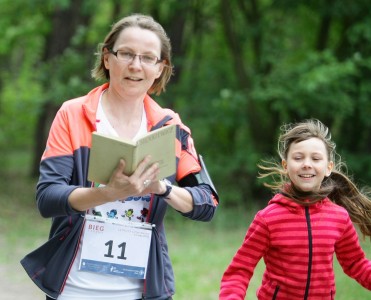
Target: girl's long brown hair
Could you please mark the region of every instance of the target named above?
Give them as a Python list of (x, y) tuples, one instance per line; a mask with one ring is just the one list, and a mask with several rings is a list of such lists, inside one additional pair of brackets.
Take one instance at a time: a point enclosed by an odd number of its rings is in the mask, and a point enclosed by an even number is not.
[(269, 177), (274, 180), (270, 183), (264, 183), (264, 185), (272, 189), (273, 191), (283, 193), (297, 202), (303, 205), (310, 205), (327, 197), (333, 202), (345, 208), (348, 212), (353, 223), (358, 225), (363, 235), (371, 237), (371, 200), (369, 191), (359, 189), (347, 174), (346, 169), (346, 165), (341, 161), (341, 157), (335, 151), (336, 145), (331, 139), (331, 135), (328, 128), (318, 120), (314, 119), (310, 119), (299, 123), (291, 124), (286, 124), (281, 127), (281, 134), (278, 140), (278, 153), (281, 159), (287, 160), (287, 155), (291, 145), (311, 138), (317, 138), (323, 141), (327, 150), (328, 161), (333, 161), (334, 165), (331, 175), (324, 179), (319, 190), (315, 192), (303, 192), (298, 190), (291, 182), (286, 172), (282, 167), (280, 162), (272, 161), (264, 161), (257, 166), (264, 171), (259, 174), (259, 178), (264, 178)]

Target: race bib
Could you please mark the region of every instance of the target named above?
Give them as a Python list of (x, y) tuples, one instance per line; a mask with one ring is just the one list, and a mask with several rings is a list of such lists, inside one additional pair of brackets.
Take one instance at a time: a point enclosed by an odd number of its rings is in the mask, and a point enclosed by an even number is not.
[(153, 225), (147, 223), (122, 221), (107, 219), (86, 214), (85, 218), (83, 242), (79, 270), (84, 271), (128, 277), (139, 279), (144, 279), (146, 275), (149, 252)]

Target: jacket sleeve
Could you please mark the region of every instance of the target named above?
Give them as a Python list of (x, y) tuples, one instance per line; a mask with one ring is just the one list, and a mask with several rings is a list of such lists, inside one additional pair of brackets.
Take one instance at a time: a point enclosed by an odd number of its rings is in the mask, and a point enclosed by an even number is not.
[(202, 170), (200, 162), (197, 155), (189, 129), (182, 124), (183, 127), (180, 131), (180, 144), (181, 150), (178, 165), (176, 177), (179, 186), (183, 187), (189, 191), (193, 199), (193, 210), (188, 213), (182, 213), (182, 215), (193, 220), (206, 221), (210, 221), (213, 217), (216, 211), (219, 202), (216, 193), (213, 189), (207, 182), (202, 182), (196, 178), (200, 178), (199, 174)]
[(43, 217), (53, 217), (66, 215), (70, 215), (76, 213), (69, 204), (68, 200), (69, 194), (79, 186), (70, 184), (74, 175), (75, 160), (73, 154), (73, 149), (70, 136), (68, 123), (64, 114), (63, 110), (59, 110), (54, 120), (50, 130), (45, 151), (40, 163), (40, 175), (36, 190), (36, 199), (39, 211)]
[(231, 262), (222, 276), (219, 297), (220, 300), (232, 300), (245, 299), (246, 292), (253, 274), (255, 268), (257, 264), (266, 252), (269, 244), (269, 232), (265, 221), (258, 213), (255, 217), (248, 230), (243, 243), (234, 256)]
[(185, 187), (191, 194), (193, 199), (193, 203), (194, 207), (192, 211), (188, 213), (182, 213), (182, 215), (193, 220), (206, 221), (210, 221), (213, 217), (217, 208), (217, 203), (209, 186), (205, 184), (201, 184), (195, 187)]
[(348, 215), (345, 228), (344, 233), (339, 241), (335, 245), (335, 250), (338, 261), (345, 273), (350, 277), (356, 280), (360, 284), (367, 289), (371, 291), (371, 261), (366, 258), (365, 254), (360, 245), (357, 233)]

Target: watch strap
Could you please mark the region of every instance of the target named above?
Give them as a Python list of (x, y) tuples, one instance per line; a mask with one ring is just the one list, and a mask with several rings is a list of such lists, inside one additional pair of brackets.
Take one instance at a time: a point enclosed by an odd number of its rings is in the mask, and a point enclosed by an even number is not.
[(162, 197), (166, 197), (170, 194), (172, 190), (172, 186), (170, 182), (166, 180), (161, 180), (165, 183), (166, 189), (165, 193), (161, 194), (156, 194), (157, 196)]

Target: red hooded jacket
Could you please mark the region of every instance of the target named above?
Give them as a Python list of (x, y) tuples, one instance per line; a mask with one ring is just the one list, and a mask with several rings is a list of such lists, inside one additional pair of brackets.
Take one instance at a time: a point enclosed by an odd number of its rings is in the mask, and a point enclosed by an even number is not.
[(360, 245), (356, 231), (346, 210), (330, 201), (328, 198), (307, 207), (298, 204), (281, 194), (276, 194), (266, 208), (258, 212), (248, 230), (243, 243), (222, 277), (219, 300), (244, 299), (253, 272), (258, 262), (263, 256), (266, 268), (262, 279), (262, 283), (256, 293), (259, 300), (274, 299), (293, 299), (335, 299), (335, 282), (333, 266), (333, 254), (335, 253), (340, 264), (346, 274), (357, 281), (366, 288), (371, 290), (371, 262), (367, 259)]

